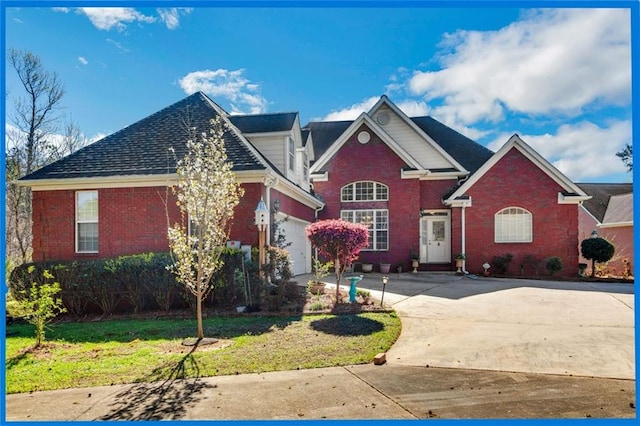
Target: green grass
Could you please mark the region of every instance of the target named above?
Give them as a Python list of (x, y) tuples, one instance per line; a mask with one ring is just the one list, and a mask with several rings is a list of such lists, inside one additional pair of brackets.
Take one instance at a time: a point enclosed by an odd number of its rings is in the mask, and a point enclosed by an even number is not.
[(282, 317), (253, 316), (208, 318), (204, 320), (205, 336), (223, 339), (228, 345), (224, 347), (200, 346), (194, 351), (180, 343), (186, 338), (194, 335), (196, 328), (195, 320), (187, 319), (110, 320), (84, 323), (57, 323), (46, 333), (47, 341), (42, 347), (34, 349), (33, 326), (20, 324), (7, 326), (6, 353), (6, 393), (14, 393), (139, 382), (150, 382), (175, 378), (201, 377), (358, 364), (371, 362), (376, 354), (387, 350), (399, 336), (401, 327), (400, 321), (394, 313), (364, 313), (357, 315), (329, 315)]

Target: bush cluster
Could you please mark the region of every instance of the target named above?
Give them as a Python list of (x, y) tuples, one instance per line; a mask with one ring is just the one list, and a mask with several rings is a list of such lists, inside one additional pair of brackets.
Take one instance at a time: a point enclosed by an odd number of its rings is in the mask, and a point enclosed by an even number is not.
[[(12, 296), (17, 299), (30, 290), (33, 282), (40, 286), (44, 284), (43, 274), (46, 269), (60, 285), (63, 305), (70, 314), (81, 315), (90, 312), (99, 312), (106, 315), (117, 312), (128, 313), (132, 312), (136, 313), (146, 310), (167, 310), (189, 306), (193, 295), (175, 280), (175, 276), (166, 267), (173, 262), (169, 253), (145, 253), (107, 259), (61, 262), (35, 262), (21, 265), (15, 268), (10, 275), (9, 286)], [(213, 277), (214, 288), (205, 302), (205, 306), (214, 307), (230, 307), (244, 303), (246, 291), (260, 282), (256, 279), (257, 267), (248, 261), (243, 268), (243, 255), (241, 250), (226, 248), (221, 256), (225, 266)], [(248, 287), (243, 280), (247, 276)]]

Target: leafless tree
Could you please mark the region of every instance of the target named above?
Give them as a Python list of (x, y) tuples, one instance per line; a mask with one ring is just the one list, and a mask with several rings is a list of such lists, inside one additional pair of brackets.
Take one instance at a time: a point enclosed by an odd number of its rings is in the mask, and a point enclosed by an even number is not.
[(13, 181), (36, 170), (54, 159), (55, 148), (50, 136), (56, 131), (60, 116), (61, 100), (65, 92), (63, 84), (55, 73), (50, 72), (45, 69), (39, 57), (28, 51), (8, 49), (8, 62), (15, 72), (24, 90), (23, 95), (13, 99), (13, 106), (8, 116), (6, 143), (6, 253), (7, 260), (15, 262), (28, 262), (31, 256), (31, 194), (29, 189), (15, 185)]

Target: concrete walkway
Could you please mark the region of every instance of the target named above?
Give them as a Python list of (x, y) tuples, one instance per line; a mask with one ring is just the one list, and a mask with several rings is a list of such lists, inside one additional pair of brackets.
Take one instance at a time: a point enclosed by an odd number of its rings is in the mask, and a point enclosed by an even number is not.
[[(398, 341), (387, 354), (387, 364), (381, 366), (365, 365), (206, 378), (10, 395), (6, 399), (6, 421), (111, 420), (318, 419), (511, 418), (635, 418), (633, 285), (478, 279), (445, 274), (391, 275), (383, 301), (395, 308), (402, 320), (403, 330)], [(382, 296), (380, 275), (368, 274), (358, 287), (370, 289), (375, 296)], [(302, 284), (307, 277), (297, 277)]]

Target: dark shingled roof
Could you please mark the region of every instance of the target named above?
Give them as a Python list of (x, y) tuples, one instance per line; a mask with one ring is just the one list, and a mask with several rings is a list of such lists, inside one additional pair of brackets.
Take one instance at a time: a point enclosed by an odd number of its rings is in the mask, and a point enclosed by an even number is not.
[(476, 171), (494, 154), (491, 150), (461, 134), (449, 127), (429, 116), (417, 117), (410, 119), (437, 143), (452, 157), (468, 170), (472, 174)]
[(354, 121), (327, 121), (325, 122), (310, 122), (303, 128), (311, 131), (313, 142), (314, 153), (316, 160), (321, 157), (324, 153), (336, 140)]
[(230, 121), (244, 134), (271, 132), (287, 131), (291, 130), (295, 122), (298, 113), (293, 112), (291, 113), (280, 113), (253, 115), (233, 115), (229, 116)]
[[(443, 124), (429, 116), (410, 118), (419, 128), (427, 134), (451, 156), (469, 171), (473, 173), (493, 155), (492, 151)], [(311, 122), (304, 126), (312, 131), (315, 156), (317, 160), (354, 121), (338, 121), (336, 122)]]
[[(218, 115), (209, 98), (203, 92), (198, 92), (88, 146), (21, 179), (30, 180), (135, 175), (155, 175), (175, 172), (175, 158), (181, 158), (185, 155), (187, 135), (186, 118), (190, 119), (190, 127), (196, 127), (199, 133), (210, 129), (210, 120)], [(227, 130), (224, 137), (228, 157), (233, 163), (233, 171), (250, 170), (260, 170), (266, 168), (264, 160), (256, 156), (245, 142), (241, 141), (237, 134)], [(168, 151), (171, 146), (175, 151), (175, 156)]]
[(602, 222), (604, 218), (611, 196), (625, 194), (633, 192), (633, 183), (576, 183), (586, 194), (592, 196), (592, 198), (583, 202), (583, 206), (600, 222)]

